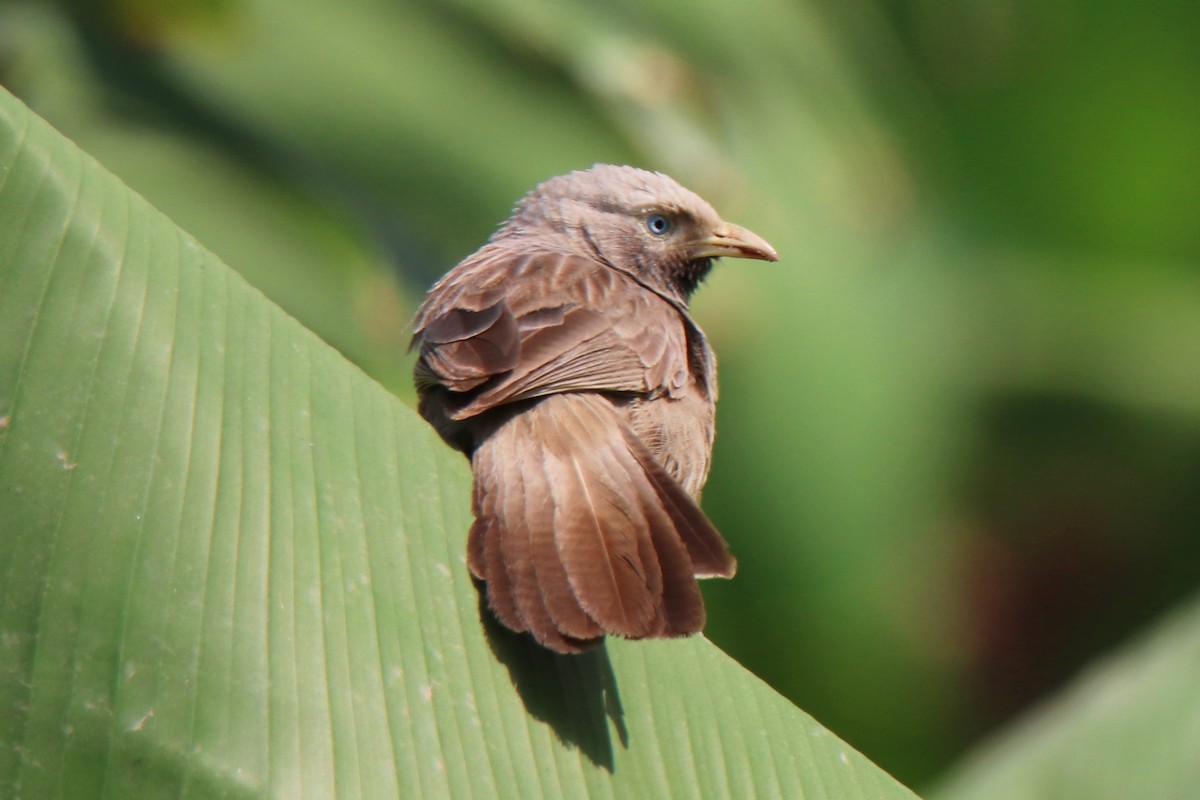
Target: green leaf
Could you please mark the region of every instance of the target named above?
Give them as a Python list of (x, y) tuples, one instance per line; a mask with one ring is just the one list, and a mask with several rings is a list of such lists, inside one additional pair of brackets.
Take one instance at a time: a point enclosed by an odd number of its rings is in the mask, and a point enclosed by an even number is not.
[[(94, 62), (105, 57), (89, 51), (85, 38), (105, 38), (90, 25), (73, 25), (62, 6), (25, 4), (0, 8), (0, 23), (14, 52), (5, 55), (21, 67), (4, 71), (11, 89), (38, 113), (190, 233), (279, 305), (394, 392), (411, 387), (411, 364), (405, 364), (405, 303), (395, 283), (395, 262), (385, 256), (367, 221), (337, 204), (347, 191), (307, 176), (277, 143), (262, 142), (213, 112), (206, 115), (166, 87), (149, 104), (157, 114), (114, 113), (114, 107), (137, 106), (135, 100), (114, 101), (123, 88), (103, 84)], [(126, 74), (139, 75), (146, 85), (171, 86), (157, 74), (160, 62), (125, 66)], [(180, 116), (170, 125), (161, 117), (172, 111)]]
[(27, 797), (514, 797), (563, 796), (903, 798), (912, 794), (700, 637), (664, 643), (613, 642), (586, 657), (558, 657), (484, 623), (462, 556), (469, 511), (469, 471), (412, 412), (285, 314), (7, 93), (0, 96), (0, 795)]
[(947, 800), (1125, 800), (1129, 798), (1194, 798), (1200, 781), (1200, 682), (1200, 599), (1172, 613), (1164, 622), (1124, 650), (1096, 665), (1063, 693), (969, 757), (942, 785), (935, 796)]

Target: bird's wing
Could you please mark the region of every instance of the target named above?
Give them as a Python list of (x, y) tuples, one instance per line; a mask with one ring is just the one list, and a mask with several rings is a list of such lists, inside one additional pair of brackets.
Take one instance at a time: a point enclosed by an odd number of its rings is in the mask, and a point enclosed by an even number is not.
[(440, 385), (456, 395), (446, 406), (451, 418), (464, 419), (501, 404), (567, 391), (597, 391), (670, 394), (681, 391), (688, 381), (688, 345), (684, 322), (677, 309), (613, 268), (584, 256), (539, 252), (512, 258), (486, 250), (452, 272), (432, 290), (417, 316), (415, 341), (421, 351), (415, 375), (422, 389)]

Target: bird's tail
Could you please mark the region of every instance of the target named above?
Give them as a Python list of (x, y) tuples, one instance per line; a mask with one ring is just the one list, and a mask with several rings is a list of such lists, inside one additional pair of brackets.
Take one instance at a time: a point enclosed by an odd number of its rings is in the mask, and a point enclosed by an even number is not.
[(472, 574), (486, 582), (489, 605), (503, 624), (516, 631), (530, 631), (541, 644), (560, 652), (578, 652), (598, 643), (607, 632), (631, 638), (682, 636), (702, 630), (706, 615), (695, 577), (732, 576), (737, 566), (724, 540), (689, 495), (661, 467), (605, 397), (588, 394), (557, 394), (546, 398), (502, 424), (473, 454), (475, 521), (469, 536), (468, 559)]

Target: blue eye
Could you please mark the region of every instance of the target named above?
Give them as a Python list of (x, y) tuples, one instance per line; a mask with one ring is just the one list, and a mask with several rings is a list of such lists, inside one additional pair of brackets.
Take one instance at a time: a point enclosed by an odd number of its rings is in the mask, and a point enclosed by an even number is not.
[(671, 229), (672, 225), (671, 220), (661, 214), (652, 214), (646, 220), (646, 226), (649, 232), (657, 236), (665, 235)]

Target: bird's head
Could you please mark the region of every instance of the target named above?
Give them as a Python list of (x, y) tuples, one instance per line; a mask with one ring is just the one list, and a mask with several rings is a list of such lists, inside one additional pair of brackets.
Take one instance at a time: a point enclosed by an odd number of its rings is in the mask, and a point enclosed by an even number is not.
[(518, 204), (510, 220), (496, 233), (496, 238), (531, 235), (594, 256), (631, 275), (650, 288), (685, 303), (711, 268), (713, 258), (724, 256), (776, 261), (777, 253), (764, 239), (745, 228), (723, 221), (710, 204), (666, 175), (626, 166), (598, 164), (587, 170), (574, 172), (551, 179), (539, 185)]

